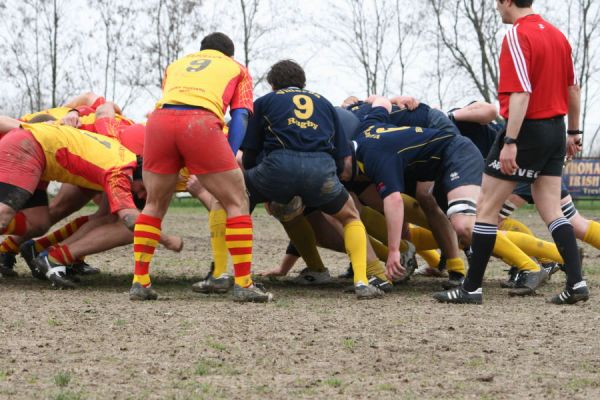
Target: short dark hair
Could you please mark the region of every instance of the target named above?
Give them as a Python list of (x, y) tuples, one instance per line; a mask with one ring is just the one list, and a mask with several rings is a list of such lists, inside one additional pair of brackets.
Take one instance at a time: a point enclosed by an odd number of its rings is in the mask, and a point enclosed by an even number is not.
[[(515, 5), (519, 8), (524, 8), (531, 7), (534, 0), (512, 0)], [(501, 3), (503, 3), (507, 0), (500, 0)]]
[(214, 32), (202, 38), (201, 45), (201, 50), (217, 50), (230, 57), (234, 55), (235, 48), (233, 42), (228, 36), (223, 33), (219, 32)]
[(305, 72), (299, 64), (291, 60), (281, 60), (273, 65), (267, 75), (267, 82), (272, 86), (273, 90), (277, 90), (288, 87), (296, 87), (303, 89), (306, 84)]
[(41, 123), (51, 121), (56, 121), (55, 117), (49, 114), (42, 113), (35, 116), (28, 121), (28, 123)]

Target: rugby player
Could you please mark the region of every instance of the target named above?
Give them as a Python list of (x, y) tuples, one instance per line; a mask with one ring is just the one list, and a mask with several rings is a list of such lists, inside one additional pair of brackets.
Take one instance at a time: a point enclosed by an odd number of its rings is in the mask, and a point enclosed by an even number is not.
[[(0, 121), (0, 131), (11, 129), (0, 142), (0, 149), (6, 157), (0, 158), (0, 234), (25, 235), (32, 225), (27, 210), (21, 211), (31, 196), (41, 180), (48, 181), (53, 180), (72, 184), (87, 189), (105, 192), (111, 213), (118, 215), (127, 228), (132, 229), (138, 213), (133, 202), (132, 192), (142, 193), (144, 188), (140, 178), (132, 180), (135, 174), (140, 175), (138, 162), (135, 155), (113, 139), (64, 125), (40, 123), (29, 124), (3, 117)], [(38, 270), (59, 287), (64, 284), (70, 286), (65, 280), (68, 250), (45, 255), (36, 263)], [(42, 213), (45, 209), (45, 220), (49, 220), (48, 207), (38, 207)]]
[[(146, 204), (135, 225), (134, 236), (134, 277), (130, 293), (130, 300), (155, 300), (158, 296), (151, 286), (149, 268), (161, 230), (161, 222), (167, 210), (179, 178), (178, 171), (185, 166), (222, 205), (227, 214), (225, 238), (227, 247), (233, 259), (235, 281), (233, 293), (233, 301), (248, 302), (269, 302), (274, 296), (254, 284), (251, 275), (252, 246), (253, 230), (243, 176), (231, 148), (236, 150), (244, 136), (248, 114), (252, 112), (252, 81), (247, 69), (233, 59), (234, 45), (230, 38), (219, 31), (208, 35), (202, 39), (200, 51), (178, 59), (169, 65), (165, 73), (162, 98), (158, 102), (147, 123), (143, 167), (147, 195)], [(228, 107), (231, 111), (232, 120), (228, 138), (223, 134), (224, 114)]]
[[(295, 196), (299, 196), (307, 207), (319, 209), (335, 218), (343, 227), (344, 245), (354, 267), (354, 288), (358, 299), (369, 299), (382, 296), (384, 292), (369, 284), (366, 273), (367, 253), (367, 241), (366, 232), (353, 201), (338, 179), (337, 169), (344, 175), (350, 175), (351, 152), (346, 136), (340, 125), (335, 109), (323, 96), (305, 89), (306, 79), (303, 69), (296, 63), (290, 60), (282, 60), (272, 66), (267, 76), (272, 92), (255, 101), (255, 114), (251, 120), (242, 148), (246, 182), (252, 204), (269, 201), (287, 204)], [(398, 264), (394, 270), (394, 275), (402, 275), (404, 268)], [(259, 154), (263, 154), (263, 160), (257, 161)]]

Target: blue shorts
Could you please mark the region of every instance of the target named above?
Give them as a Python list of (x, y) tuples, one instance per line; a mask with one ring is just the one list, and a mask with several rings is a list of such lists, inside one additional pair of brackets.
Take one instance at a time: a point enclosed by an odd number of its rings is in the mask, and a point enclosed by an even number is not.
[(251, 205), (267, 201), (275, 201), (281, 203), (288, 203), (296, 195), (301, 197), (305, 206), (311, 208), (317, 208), (329, 214), (335, 214), (341, 209), (349, 197), (348, 193), (338, 179), (335, 162), (331, 155), (323, 152), (301, 152), (290, 150), (276, 150), (269, 153), (257, 167), (245, 171), (245, 179), (250, 198)]
[(444, 193), (448, 193), (452, 190), (461, 186), (472, 185), (481, 186), (484, 163), (483, 157), (473, 142), (461, 135), (454, 137), (444, 151), (443, 155), (441, 176), (436, 181), (436, 186), (440, 186)]

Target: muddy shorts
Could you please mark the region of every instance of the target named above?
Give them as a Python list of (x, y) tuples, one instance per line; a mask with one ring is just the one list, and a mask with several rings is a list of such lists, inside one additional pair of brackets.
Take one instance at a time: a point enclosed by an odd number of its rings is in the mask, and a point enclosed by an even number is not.
[(143, 169), (158, 174), (177, 174), (182, 167), (186, 166), (192, 175), (224, 172), (239, 168), (230, 146), (223, 132), (223, 122), (214, 114), (210, 111), (200, 108), (187, 110), (163, 108), (155, 110), (149, 117), (146, 127), (144, 151)]
[(245, 172), (245, 179), (252, 205), (267, 201), (274, 201), (286, 204), (296, 195), (301, 197), (306, 207), (319, 209), (329, 214), (335, 214), (341, 209), (347, 200), (349, 195), (337, 177), (335, 162), (331, 155), (323, 152), (300, 152), (289, 150), (275, 150), (267, 155), (258, 166)]

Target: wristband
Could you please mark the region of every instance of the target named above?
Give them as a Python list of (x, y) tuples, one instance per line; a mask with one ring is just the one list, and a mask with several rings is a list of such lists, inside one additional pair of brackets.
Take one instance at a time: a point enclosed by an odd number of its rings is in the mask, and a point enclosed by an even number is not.
[(515, 144), (517, 143), (517, 139), (511, 138), (513, 137), (505, 136), (504, 135), (503, 142), (506, 144)]
[(567, 134), (570, 135), (579, 135), (583, 134), (583, 131), (581, 130), (567, 130)]
[(447, 114), (448, 118), (453, 122), (456, 122), (455, 117), (453, 111), (449, 111)]

